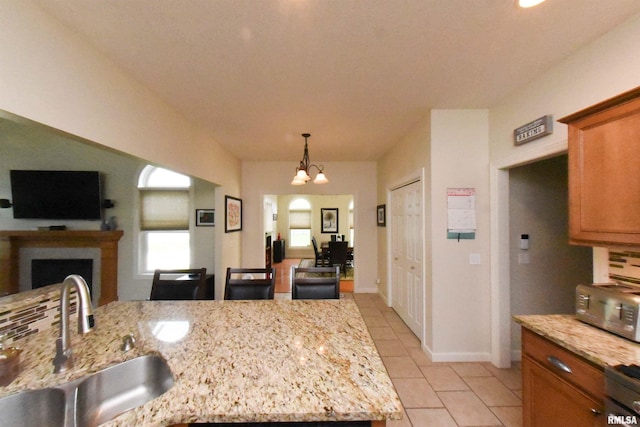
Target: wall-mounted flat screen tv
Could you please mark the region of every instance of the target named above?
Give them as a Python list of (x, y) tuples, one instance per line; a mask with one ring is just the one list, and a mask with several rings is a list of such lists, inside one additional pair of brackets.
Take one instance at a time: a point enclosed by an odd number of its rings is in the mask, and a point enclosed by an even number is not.
[(64, 219), (97, 220), (101, 219), (102, 202), (100, 172), (94, 171), (65, 171), (43, 170), (10, 170), (13, 210), (13, 218), (34, 219)]

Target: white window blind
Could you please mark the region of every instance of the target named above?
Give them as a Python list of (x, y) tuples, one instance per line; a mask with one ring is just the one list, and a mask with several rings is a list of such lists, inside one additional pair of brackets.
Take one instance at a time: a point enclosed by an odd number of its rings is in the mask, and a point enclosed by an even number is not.
[(140, 226), (141, 230), (189, 230), (189, 190), (170, 190), (148, 189), (140, 189)]
[(302, 211), (291, 210), (289, 213), (289, 229), (311, 229), (311, 211)]

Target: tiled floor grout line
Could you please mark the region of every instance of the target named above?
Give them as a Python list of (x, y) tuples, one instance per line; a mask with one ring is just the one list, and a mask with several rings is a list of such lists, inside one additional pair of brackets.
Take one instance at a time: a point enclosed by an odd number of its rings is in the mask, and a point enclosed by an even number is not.
[[(407, 358), (419, 369), (413, 372), (419, 376), (398, 377), (390, 371), (390, 375), (395, 387), (404, 380), (421, 379), (426, 382), (440, 402), (439, 406), (429, 406), (405, 407), (405, 419), (401, 421), (391, 421), (386, 424), (391, 427), (415, 427), (430, 426), (455, 427), (498, 426), (517, 427), (522, 425), (521, 414), (521, 387), (513, 389), (514, 381), (513, 375), (520, 377), (519, 365), (509, 371), (499, 371), (487, 362), (429, 362), (423, 366), (412, 354), (411, 348), (422, 350), (421, 346), (409, 346), (401, 338), (409, 339), (400, 335), (411, 331), (402, 323), (402, 327), (389, 321), (402, 321), (393, 310), (386, 307), (379, 296), (367, 296), (355, 293), (354, 298), (359, 307), (387, 370), (392, 371), (396, 369), (389, 363), (400, 361), (402, 357)], [(431, 368), (445, 368), (464, 384), (465, 390), (437, 390), (424, 372)], [(473, 422), (474, 414), (456, 413), (443, 401), (443, 397), (461, 397), (470, 398), (479, 409), (484, 420), (477, 424)], [(508, 398), (512, 404), (497, 403), (489, 405), (473, 388), (474, 378), (480, 383), (490, 383), (498, 386), (501, 395)], [(396, 341), (405, 356), (387, 356), (380, 346), (387, 342)], [(462, 375), (455, 368), (461, 371), (468, 369), (475, 369), (482, 373)], [(391, 333), (382, 338), (376, 336), (381, 330), (375, 328), (387, 328)], [(376, 303), (371, 301), (377, 299)]]
[[(404, 420), (387, 422), (387, 427), (522, 427), (522, 397), (520, 365), (516, 364), (511, 370), (503, 370), (493, 367), (490, 362), (432, 362), (424, 352), (418, 339), (392, 308), (388, 307), (378, 294), (357, 294), (345, 293), (343, 298), (353, 298), (358, 306), (389, 375), (402, 401), (412, 400), (405, 407)], [(417, 393), (413, 389), (409, 394), (398, 389), (409, 384), (425, 388)], [(277, 292), (289, 291), (286, 281), (287, 274), (282, 270), (281, 283)], [(429, 378), (429, 374), (436, 377), (445, 373), (444, 379)], [(429, 399), (437, 399), (437, 403)]]

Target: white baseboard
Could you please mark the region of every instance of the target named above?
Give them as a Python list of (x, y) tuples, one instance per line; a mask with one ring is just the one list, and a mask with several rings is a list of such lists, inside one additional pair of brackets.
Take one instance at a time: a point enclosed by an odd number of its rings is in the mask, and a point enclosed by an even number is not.
[(451, 352), (435, 353), (431, 351), (431, 349), (423, 345), (422, 344), (422, 348), (427, 354), (433, 362), (491, 362), (491, 354), (487, 352), (488, 353), (477, 353), (471, 352), (467, 353), (455, 352)]
[(377, 287), (367, 287), (365, 288), (361, 287), (357, 287), (359, 288), (354, 288), (354, 293), (378, 293), (378, 291)]

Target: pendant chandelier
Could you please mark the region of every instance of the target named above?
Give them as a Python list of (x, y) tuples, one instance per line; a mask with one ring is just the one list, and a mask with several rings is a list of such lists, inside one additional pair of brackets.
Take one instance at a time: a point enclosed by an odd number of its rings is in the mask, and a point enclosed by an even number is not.
[(290, 185), (303, 185), (311, 180), (310, 173), (310, 168), (314, 167), (319, 171), (312, 183), (319, 184), (324, 184), (329, 182), (323, 172), (323, 165), (318, 166), (310, 163), (308, 151), (308, 145), (307, 140), (311, 135), (308, 133), (301, 134), (305, 139), (304, 153), (299, 165), (296, 169), (296, 173)]

